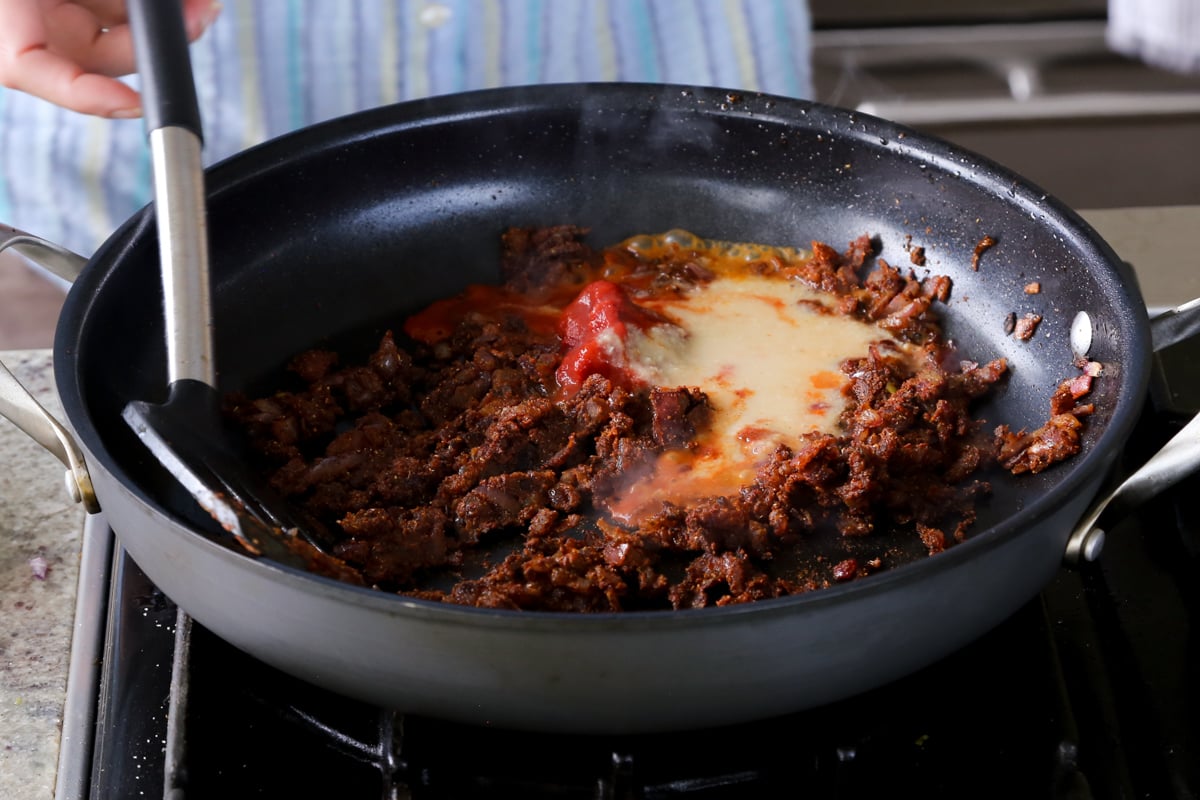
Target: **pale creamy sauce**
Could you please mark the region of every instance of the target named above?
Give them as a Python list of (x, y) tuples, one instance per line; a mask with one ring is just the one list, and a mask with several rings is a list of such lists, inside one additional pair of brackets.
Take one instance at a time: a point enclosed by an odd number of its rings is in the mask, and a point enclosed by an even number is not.
[[(629, 369), (649, 384), (671, 387), (697, 387), (707, 394), (712, 411), (711, 424), (690, 453), (672, 452), (661, 457), (652, 476), (639, 476), (615, 511), (621, 516), (635, 517), (663, 499), (681, 504), (693, 498), (733, 491), (752, 480), (756, 468), (782, 443), (794, 448), (805, 433), (837, 433), (838, 419), (847, 406), (844, 391), (850, 381), (840, 368), (845, 359), (866, 357), (872, 343), (891, 339), (877, 326), (835, 313), (823, 313), (811, 304), (830, 306), (835, 300), (800, 283), (755, 275), (720, 277), (686, 294), (639, 298), (639, 304), (655, 310), (676, 324), (631, 330), (624, 348)], [(903, 352), (907, 346), (892, 341)]]

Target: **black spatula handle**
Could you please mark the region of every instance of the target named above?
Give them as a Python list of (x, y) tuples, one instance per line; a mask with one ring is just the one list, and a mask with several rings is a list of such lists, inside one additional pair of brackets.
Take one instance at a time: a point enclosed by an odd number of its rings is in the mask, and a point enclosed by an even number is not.
[(201, 123), (180, 0), (127, 0), (140, 75), (142, 79), (147, 132), (154, 170), (154, 197), (163, 284), (168, 383), (183, 379), (194, 379), (215, 385), (215, 371), (208, 257), (206, 202), (202, 161)]
[(170, 126), (186, 128), (202, 139), (202, 129), (197, 96), (193, 79), (181, 0), (128, 0), (128, 10), (142, 84), (143, 106), (147, 132)]

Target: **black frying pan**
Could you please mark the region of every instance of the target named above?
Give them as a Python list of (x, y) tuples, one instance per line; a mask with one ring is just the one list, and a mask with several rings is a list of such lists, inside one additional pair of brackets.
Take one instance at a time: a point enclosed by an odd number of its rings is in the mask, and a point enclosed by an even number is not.
[[(888, 263), (908, 265), (907, 244), (925, 246), (929, 272), (951, 275), (955, 286), (944, 317), (960, 350), (978, 360), (1007, 357), (1012, 378), (980, 412), (989, 422), (1034, 428), (1046, 419), (1052, 388), (1075, 373), (1069, 331), (1080, 311), (1093, 323), (1089, 357), (1104, 364), (1081, 455), (1040, 475), (999, 479), (970, 540), (935, 557), (804, 596), (729, 608), (619, 615), (570, 615), (492, 611), (420, 602), (349, 586), (250, 557), (226, 545), (220, 531), (174, 486), (121, 421), (121, 410), (131, 399), (151, 399), (166, 386), (156, 234), (150, 209), (131, 218), (96, 252), (66, 301), (55, 341), (56, 376), (65, 411), (81, 443), (100, 502), (122, 543), (155, 583), (204, 626), (270, 664), (336, 691), (408, 711), (497, 726), (570, 731), (650, 731), (714, 725), (811, 707), (877, 686), (926, 665), (985, 632), (1035, 595), (1060, 567), (1068, 536), (1129, 435), (1146, 393), (1151, 347), (1145, 309), (1132, 278), (1107, 245), (1074, 213), (1018, 176), (976, 155), (886, 121), (810, 102), (662, 85), (558, 85), (453, 95), (377, 109), (318, 125), (251, 149), (207, 171), (218, 384), (222, 390), (260, 388), (299, 350), (319, 343), (364, 353), (407, 312), (474, 282), (497, 280), (498, 234), (511, 225), (581, 224), (599, 246), (639, 233), (682, 227), (706, 237), (805, 246), (815, 238), (840, 248), (863, 232), (875, 236)], [(1028, 311), (1045, 316), (1033, 340), (1021, 343), (1006, 333), (1005, 317)], [(985, 234), (998, 240), (971, 269), (973, 251)], [(1037, 296), (1023, 292), (1035, 280), (1043, 287)]]

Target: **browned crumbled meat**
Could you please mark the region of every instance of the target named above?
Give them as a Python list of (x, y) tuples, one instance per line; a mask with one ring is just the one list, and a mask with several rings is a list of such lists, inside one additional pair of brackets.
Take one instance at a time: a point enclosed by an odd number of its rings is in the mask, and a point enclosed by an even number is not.
[(1050, 398), (1050, 418), (1045, 425), (1032, 432), (1013, 433), (1004, 425), (998, 426), (994, 433), (1000, 464), (1015, 474), (1039, 472), (1080, 452), (1085, 418), (1094, 412), (1093, 404), (1078, 402), (1091, 393), (1092, 377), (1087, 370), (1089, 365), (1085, 363), (1081, 376), (1062, 381)]
[(910, 251), (910, 259), (911, 263), (917, 266), (923, 266), (926, 264), (925, 251), (925, 247), (915, 246)]
[(502, 235), (501, 272), (503, 281), (517, 291), (527, 291), (532, 288), (576, 279), (578, 263), (590, 257), (591, 251), (581, 241), (587, 230), (574, 226), (564, 225), (545, 228), (511, 228)]
[(997, 240), (993, 237), (989, 235), (985, 235), (976, 245), (973, 251), (971, 262), (971, 267), (973, 271), (978, 271), (982, 254), (997, 244)]
[(1022, 341), (1027, 341), (1035, 335), (1038, 326), (1042, 320), (1042, 316), (1032, 313), (1028, 313), (1017, 320), (1016, 318), (1013, 333), (1014, 337)]
[(1038, 282), (1030, 282), (1024, 287), (1024, 291), (1026, 294), (1033, 295), (1039, 294), (1041, 290), (1041, 284)]
[(1083, 425), (1079, 418), (1072, 414), (1061, 414), (1053, 417), (1044, 425), (1031, 433), (1011, 434), (1003, 426), (996, 432), (1000, 445), (1000, 463), (1015, 474), (1040, 472), (1049, 466), (1078, 452), (1080, 448), (1080, 433)]
[(864, 235), (853, 241), (845, 253), (839, 253), (827, 244), (820, 242), (812, 242), (813, 257), (801, 267), (789, 268), (787, 275), (792, 275), (817, 288), (830, 293), (840, 295), (849, 294), (860, 287), (860, 278), (859, 273), (866, 261), (874, 253), (874, 246), (869, 237)]
[(905, 275), (880, 258), (876, 267), (862, 282), (861, 288), (848, 294), (857, 301), (856, 306), (850, 306), (847, 313), (856, 312), (894, 334), (917, 343), (935, 340), (939, 331), (937, 322), (929, 312), (935, 302), (943, 302), (948, 298), (951, 284), (949, 278), (940, 275), (920, 281), (911, 270)]
[(338, 357), (335, 352), (319, 349), (313, 349), (300, 354), (292, 360), (290, 367), (305, 383), (314, 383), (327, 375), (337, 363)]
[(851, 558), (842, 560), (836, 564), (833, 569), (833, 575), (835, 580), (839, 581), (847, 581), (857, 577), (859, 567), (857, 559)]
[(650, 401), (653, 417), (653, 435), (656, 442), (663, 448), (677, 448), (684, 447), (694, 440), (697, 431), (704, 428), (709, 414), (709, 408), (706, 396), (698, 390), (685, 387), (669, 389), (661, 387), (652, 387), (650, 394)]
[(933, 555), (944, 551), (946, 544), (946, 540), (945, 535), (942, 530), (931, 526), (923, 525), (918, 523), (916, 527), (921, 540), (925, 545), (930, 555)]
[(671, 605), (676, 608), (694, 608), (716, 605), (720, 606), (770, 598), (784, 594), (784, 586), (779, 582), (770, 578), (745, 554), (739, 551), (727, 551), (717, 554), (703, 554), (694, 559), (688, 567), (686, 577), (670, 589)]
[(373, 507), (349, 513), (340, 520), (341, 529), (350, 537), (339, 546), (335, 554), (349, 562), (364, 565), (363, 575), (370, 584), (388, 583), (401, 584), (409, 580), (417, 570), (456, 564), (460, 557), (460, 541), (450, 520), (438, 510), (431, 508), (402, 509)]
[[(725, 605), (800, 593), (860, 577), (895, 562), (894, 542), (910, 543), (913, 556), (932, 555), (963, 540), (989, 487), (981, 472), (998, 462), (1013, 472), (1036, 472), (1077, 450), (1096, 366), (1088, 364), (1054, 393), (1048, 424), (1032, 433), (1012, 434), (1002, 426), (989, 436), (970, 408), (1008, 374), (1006, 361), (959, 361), (942, 337), (934, 305), (947, 300), (952, 286), (946, 276), (915, 277), (876, 258), (870, 237), (860, 236), (843, 252), (814, 241), (812, 257), (799, 263), (763, 262), (752, 267), (832, 293), (833, 307), (814, 302), (814, 310), (874, 322), (887, 332), (866, 356), (843, 362), (846, 403), (837, 434), (811, 432), (766, 454), (738, 491), (709, 494), (683, 506), (666, 501), (635, 518), (624, 507), (630, 483), (664, 456), (692, 457), (714, 413), (706, 393), (692, 386), (629, 386), (600, 370), (589, 373), (567, 394), (558, 382), (564, 340), (539, 309), (564, 305), (586, 285), (606, 254), (588, 248), (577, 226), (509, 230), (502, 239), (503, 291), (538, 299), (524, 309), (436, 304), (405, 321), (405, 337), (386, 333), (373, 354), (356, 364), (327, 349), (301, 353), (289, 364), (297, 384), (263, 397), (228, 396), (227, 414), (243, 428), (273, 487), (339, 532), (336, 558), (313, 563), (321, 572), (386, 590), (443, 602), (509, 609), (598, 612)], [(715, 280), (703, 257), (689, 256), (676, 261), (629, 264), (638, 286), (659, 292), (679, 292)]]

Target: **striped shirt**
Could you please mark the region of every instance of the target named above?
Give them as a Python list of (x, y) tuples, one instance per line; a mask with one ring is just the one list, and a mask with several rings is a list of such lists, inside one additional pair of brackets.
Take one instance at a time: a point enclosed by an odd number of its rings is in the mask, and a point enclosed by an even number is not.
[[(423, 97), (489, 87), (577, 81), (642, 81), (711, 86), (800, 97), (811, 97), (810, 16), (804, 0), (233, 0), (226, 0), (222, 15), (190, 49), (205, 132), (205, 162), (212, 163), (262, 141), (306, 125), (367, 108)], [(103, 120), (70, 112), (24, 94), (0, 89), (0, 220), (88, 255), (122, 222), (151, 200), (150, 161), (141, 120)]]

